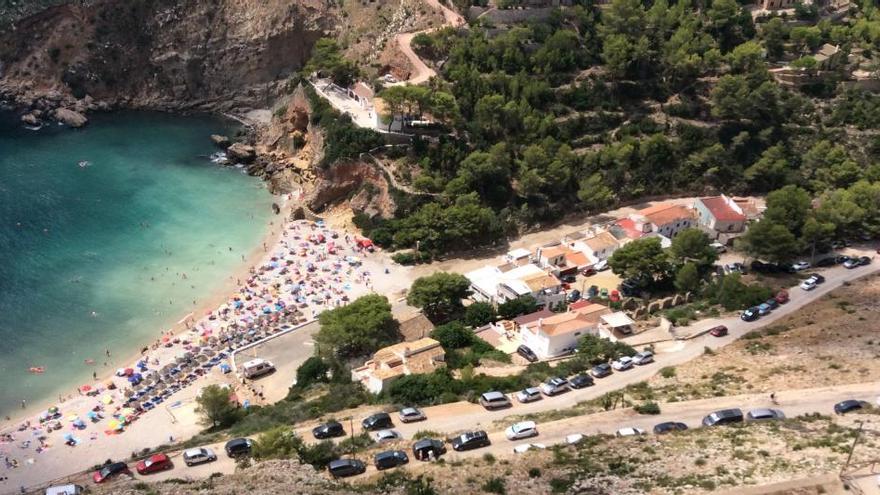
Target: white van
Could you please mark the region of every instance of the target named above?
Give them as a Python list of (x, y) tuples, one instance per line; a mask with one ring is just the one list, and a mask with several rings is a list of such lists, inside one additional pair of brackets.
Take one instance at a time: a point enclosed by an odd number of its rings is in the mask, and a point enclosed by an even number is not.
[(244, 377), (250, 379), (275, 371), (274, 365), (270, 362), (263, 359), (257, 358), (243, 364), (242, 368)]
[(84, 489), (81, 485), (69, 484), (68, 485), (64, 485), (48, 487), (45, 492), (45, 495), (79, 495), (84, 493)]

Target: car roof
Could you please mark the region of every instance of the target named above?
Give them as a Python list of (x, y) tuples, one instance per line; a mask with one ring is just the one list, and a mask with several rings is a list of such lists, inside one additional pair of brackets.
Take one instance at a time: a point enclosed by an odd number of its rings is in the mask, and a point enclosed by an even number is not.
[(416, 442), (412, 447), (416, 449), (431, 446), (433, 446), (442, 442), (439, 440), (431, 438), (425, 438)]
[(537, 387), (530, 387), (523, 389), (524, 392), (533, 393), (531, 394), (540, 393), (540, 389)]
[(403, 408), (400, 412), (406, 415), (407, 414), (417, 414), (420, 412), (417, 408), (411, 407), (405, 407), (407, 408)]
[(230, 446), (235, 445), (247, 443), (249, 442), (249, 439), (245, 438), (236, 438), (231, 440), (226, 443), (226, 446)]
[(752, 416), (776, 416), (777, 414), (776, 410), (768, 408), (757, 408), (752, 410), (748, 413)]
[(487, 400), (494, 400), (502, 398), (506, 398), (506, 397), (503, 393), (496, 391), (492, 391), (482, 394), (483, 398)]
[(384, 451), (380, 452), (375, 455), (375, 459), (377, 459), (389, 457), (396, 457), (401, 453), (406, 454), (401, 451), (397, 450), (387, 450), (389, 451)]
[(518, 429), (532, 429), (536, 427), (536, 423), (533, 421), (521, 421), (523, 422), (514, 423), (516, 424), (512, 425)]
[(346, 466), (351, 465), (355, 465), (361, 462), (356, 459), (343, 458), (345, 459), (337, 459), (332, 461), (328, 464), (328, 468), (331, 469), (338, 467)]
[(192, 456), (201, 455), (208, 452), (208, 449), (201, 447), (197, 448), (194, 448), (184, 451), (184, 456), (190, 457)]

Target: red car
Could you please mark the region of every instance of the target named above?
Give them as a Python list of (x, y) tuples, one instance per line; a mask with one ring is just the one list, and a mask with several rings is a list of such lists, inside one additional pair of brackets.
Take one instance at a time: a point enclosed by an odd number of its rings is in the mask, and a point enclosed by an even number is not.
[(710, 334), (715, 337), (720, 337), (724, 336), (728, 334), (728, 330), (726, 326), (721, 325), (712, 328), (709, 331)]
[(139, 461), (136, 467), (137, 472), (142, 475), (148, 474), (170, 469), (173, 467), (170, 459), (165, 454), (156, 454), (146, 459)]
[(785, 290), (781, 290), (775, 295), (774, 299), (780, 304), (784, 304), (788, 302), (789, 300), (789, 295), (787, 291)]
[(93, 481), (96, 483), (102, 483), (122, 473), (129, 473), (127, 465), (123, 462), (116, 462), (104, 466), (99, 470), (93, 473)]

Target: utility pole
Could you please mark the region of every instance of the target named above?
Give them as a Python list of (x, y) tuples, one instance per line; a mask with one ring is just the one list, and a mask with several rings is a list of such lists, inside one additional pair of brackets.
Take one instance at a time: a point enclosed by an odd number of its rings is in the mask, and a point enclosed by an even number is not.
[(854, 453), (854, 451), (862, 435), (864, 422), (862, 421), (858, 421), (859, 427), (857, 432), (849, 451), (847, 459), (845, 464), (842, 468), (840, 474), (845, 473), (849, 466)]
[(354, 436), (353, 415), (349, 417), (350, 425), (351, 452), (350, 454), (353, 459), (354, 456), (354, 451), (355, 447)]

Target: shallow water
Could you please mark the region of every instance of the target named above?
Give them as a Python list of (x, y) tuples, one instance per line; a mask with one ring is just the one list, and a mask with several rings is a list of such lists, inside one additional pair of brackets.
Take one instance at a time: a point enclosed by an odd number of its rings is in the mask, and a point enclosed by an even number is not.
[[(88, 128), (74, 131), (52, 125), (35, 132), (21, 128), (10, 115), (0, 115), (0, 374), (0, 415), (17, 413), (24, 398), (30, 404), (71, 392), (79, 384), (92, 382), (92, 372), (105, 373), (157, 338), (160, 332), (187, 314), (199, 300), (213, 294), (261, 241), (270, 217), (272, 198), (261, 182), (234, 169), (213, 165), (208, 157), (213, 151), (208, 135), (231, 130), (223, 122), (207, 117), (184, 117), (153, 113), (119, 113), (94, 116)], [(39, 375), (28, 372), (30, 366), (45, 366), (45, 372)], [(86, 358), (96, 360), (95, 366), (86, 365)], [(36, 412), (36, 405), (29, 405), (28, 412)]]

